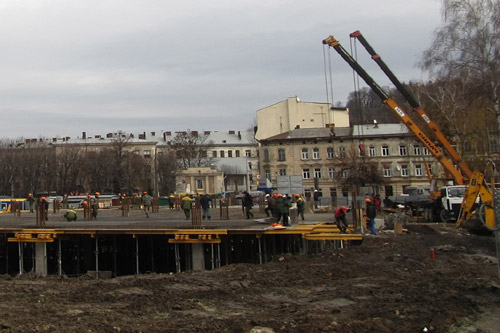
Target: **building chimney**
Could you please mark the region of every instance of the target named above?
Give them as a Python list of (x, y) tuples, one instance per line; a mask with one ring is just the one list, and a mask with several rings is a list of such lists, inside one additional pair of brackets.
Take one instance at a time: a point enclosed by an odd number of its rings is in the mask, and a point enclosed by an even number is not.
[(151, 136), (153, 136), (154, 137), (156, 133), (153, 131), (154, 132), (150, 132)]
[(113, 133), (107, 133), (106, 137), (108, 138), (112, 138), (113, 137)]
[(53, 138), (52, 141), (53, 142), (57, 142), (57, 138)]
[(238, 139), (241, 140), (242, 138), (241, 133), (242, 132), (238, 131)]
[(204, 131), (204, 135), (210, 135), (211, 132), (209, 131)]
[(86, 139), (86, 132), (82, 132), (82, 139)]

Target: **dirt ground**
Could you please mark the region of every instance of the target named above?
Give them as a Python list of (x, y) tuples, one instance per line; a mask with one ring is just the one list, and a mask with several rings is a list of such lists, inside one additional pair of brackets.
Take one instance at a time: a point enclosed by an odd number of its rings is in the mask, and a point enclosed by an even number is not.
[[(427, 332), (498, 332), (500, 325), (500, 283), (493, 236), (473, 235), (452, 225), (437, 224), (433, 225), (409, 225), (407, 234), (399, 236), (389, 232), (367, 237), (361, 245), (338, 249), (327, 249), (322, 254), (290, 255), (277, 256), (272, 262), (263, 265), (241, 264), (225, 266), (214, 271), (200, 271), (166, 275), (145, 275), (96, 280), (85, 277), (76, 278), (38, 277), (28, 274), (18, 277), (3, 276), (0, 281), (0, 330), (8, 332), (196, 332)], [(430, 251), (433, 247), (436, 260), (431, 260)]]

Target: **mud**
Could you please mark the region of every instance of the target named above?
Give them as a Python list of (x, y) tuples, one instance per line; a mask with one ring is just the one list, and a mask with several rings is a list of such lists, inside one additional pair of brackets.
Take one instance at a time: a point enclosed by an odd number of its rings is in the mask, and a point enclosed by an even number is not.
[[(0, 330), (7, 332), (200, 332), (425, 332), (498, 332), (500, 313), (500, 283), (493, 236), (470, 234), (452, 225), (409, 225), (406, 235), (396, 236), (390, 232), (367, 237), (361, 245), (340, 249), (326, 248), (322, 254), (288, 255), (277, 256), (272, 262), (263, 265), (245, 264), (229, 265), (216, 270), (188, 272), (164, 275), (154, 274), (107, 279), (42, 277), (26, 274), (17, 277), (3, 276), (0, 281)], [(434, 260), (429, 256), (432, 248), (435, 254)]]

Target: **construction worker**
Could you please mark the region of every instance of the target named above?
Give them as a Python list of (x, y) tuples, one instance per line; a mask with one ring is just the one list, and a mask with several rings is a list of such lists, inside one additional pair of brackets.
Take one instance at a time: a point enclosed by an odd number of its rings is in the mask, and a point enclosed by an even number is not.
[(365, 200), (366, 206), (366, 216), (368, 220), (368, 229), (369, 227), (371, 235), (376, 235), (375, 220), (377, 210), (375, 205), (370, 198), (366, 198)]
[(305, 203), (302, 197), (298, 194), (296, 194), (294, 195), (296, 204), (297, 206), (298, 214), (301, 218), (303, 222), (304, 220)]
[(67, 221), (71, 222), (72, 221), (76, 221), (77, 217), (77, 213), (73, 209), (69, 209), (64, 215)]
[(181, 207), (183, 210), (185, 214), (186, 219), (187, 221), (190, 217), (190, 213), (192, 206), (192, 200), (190, 196), (187, 195), (183, 197), (181, 203)]
[(93, 219), (97, 220), (97, 218), (99, 207), (100, 200), (99, 199), (100, 193), (98, 192), (96, 192), (94, 197), (95, 198), (91, 199), (92, 217)]
[(45, 196), (42, 196), (39, 201), (38, 204), (40, 205), (41, 209), (40, 213), (44, 215), (45, 222), (46, 221), (48, 221), (48, 212), (49, 204)]
[(265, 201), (266, 205), (265, 212), (267, 217), (270, 217), (272, 213), (271, 199), (270, 194), (266, 194), (265, 197)]
[(242, 199), (242, 205), (244, 209), (245, 215), (246, 213), (246, 218), (249, 219), (254, 217), (254, 215), (251, 211), (251, 210), (253, 206), (253, 199), (251, 195), (246, 191), (243, 192), (244, 195)]
[(33, 213), (34, 212), (35, 200), (31, 192), (30, 194), (29, 192), (28, 196), (27, 201), (29, 205), (30, 213)]
[(148, 193), (146, 190), (144, 193), (143, 191), (142, 202), (143, 200), (144, 211), (146, 215), (147, 218), (149, 218), (149, 213), (152, 202), (152, 198)]
[(350, 211), (350, 208), (344, 207), (346, 206), (341, 206), (335, 210), (335, 222), (341, 233), (346, 233), (346, 232), (348, 225), (346, 221), (346, 213)]
[(168, 198), (169, 207), (172, 211), (174, 209), (175, 197), (173, 193), (171, 193)]
[(211, 197), (206, 193), (200, 197), (200, 204), (202, 208), (202, 217), (204, 221), (205, 217), (207, 217), (210, 221), (211, 217), (210, 211)]
[(291, 200), (291, 198), (287, 195), (282, 195), (280, 194), (276, 202), (276, 208), (278, 212), (279, 216), (278, 223), (281, 219), (283, 220), (282, 225), (285, 226), (289, 226), (289, 210), (292, 205)]

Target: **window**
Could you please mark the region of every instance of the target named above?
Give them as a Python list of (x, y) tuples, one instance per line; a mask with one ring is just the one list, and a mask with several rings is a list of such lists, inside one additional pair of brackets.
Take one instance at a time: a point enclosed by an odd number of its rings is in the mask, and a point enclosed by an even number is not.
[(150, 158), (151, 156), (151, 150), (144, 150), (144, 157), (146, 158)]
[(232, 150), (228, 150), (228, 157), (230, 158), (234, 157), (232, 155)]
[(322, 175), (321, 168), (315, 168), (314, 171), (314, 178), (318, 178), (318, 179), (322, 178)]
[(383, 145), (381, 148), (381, 155), (384, 156), (390, 156), (389, 150), (389, 146), (387, 145)]
[(215, 151), (212, 151), (212, 156), (213, 158), (217, 158), (217, 151), (213, 150)]
[(416, 166), (415, 164), (415, 175), (418, 176), (422, 176), (423, 174), (422, 166), (421, 164), (417, 164)]
[(392, 175), (392, 173), (390, 167), (388, 167), (384, 166), (383, 169), (383, 176), (386, 177), (391, 177)]
[(344, 147), (339, 147), (339, 157), (344, 158), (346, 157), (346, 148)]
[(320, 152), (319, 148), (313, 148), (313, 159), (320, 159)]
[(490, 152), (493, 153), (498, 153), (499, 151), (499, 144), (498, 139), (493, 138), (493, 139), (490, 140)]
[(239, 150), (235, 150), (235, 157), (240, 157), (240, 151)]
[(333, 168), (329, 168), (328, 174), (329, 172), (329, 178), (334, 178), (335, 176), (335, 169)]
[(330, 187), (330, 195), (332, 199), (337, 197), (337, 191), (336, 187)]
[(302, 170), (303, 179), (310, 179), (310, 172), (309, 168), (306, 168)]
[(342, 170), (341, 173), (341, 178), (347, 178), (348, 176), (348, 171), (346, 170)]
[(405, 145), (400, 145), (399, 148), (399, 155), (402, 156), (406, 156), (408, 155), (407, 148)]
[(302, 160), (306, 160), (309, 159), (308, 150), (307, 148), (302, 148), (301, 154), (301, 158)]
[(270, 160), (269, 155), (269, 151), (268, 149), (264, 149), (264, 160), (265, 162), (269, 162)]
[(285, 153), (285, 149), (278, 149), (278, 161), (285, 161), (286, 159)]
[(409, 176), (408, 170), (408, 166), (406, 165), (401, 165), (401, 175), (402, 177), (406, 177)]
[(336, 156), (335, 155), (333, 147), (328, 147), (327, 150), (327, 157), (328, 159), (332, 159)]
[(428, 148), (427, 147), (423, 147), (422, 150), (423, 155), (431, 155), (431, 154)]
[(369, 146), (369, 156), (372, 157), (376, 156), (376, 150), (374, 146)]
[(421, 149), (420, 145), (416, 144), (415, 146), (414, 144), (414, 155), (421, 155)]
[(134, 150), (134, 154), (136, 155), (140, 155), (140, 150)]
[(251, 157), (251, 150), (245, 150), (245, 157)]
[(220, 157), (223, 158), (225, 157), (225, 153), (222, 149), (220, 152)]
[(281, 168), (283, 169), (279, 169), (279, 175), (281, 176), (285, 176), (287, 175), (286, 168)]
[(207, 158), (208, 156), (208, 152), (206, 150), (202, 150), (201, 153), (200, 152), (202, 158)]
[(271, 176), (270, 169), (265, 169), (264, 171), (266, 179), (267, 179), (271, 180)]
[(205, 188), (203, 186), (203, 180), (199, 179), (197, 181), (197, 189), (201, 189)]

